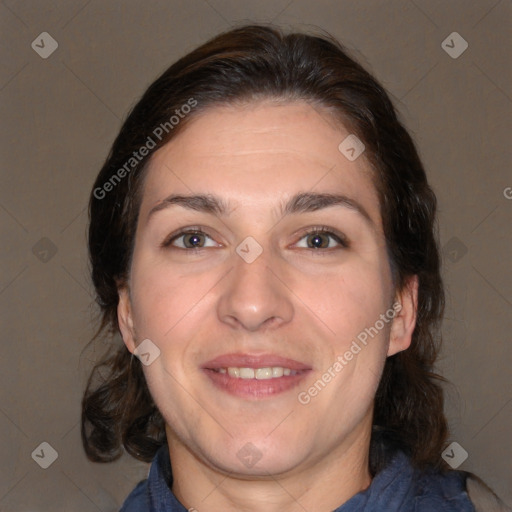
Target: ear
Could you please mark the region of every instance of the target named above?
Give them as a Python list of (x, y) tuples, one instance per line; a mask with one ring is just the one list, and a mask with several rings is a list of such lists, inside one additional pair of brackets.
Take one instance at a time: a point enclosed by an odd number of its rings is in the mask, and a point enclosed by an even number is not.
[(401, 304), (400, 308), (393, 306), (396, 313), (391, 328), (390, 337), (390, 341), (387, 355), (390, 356), (405, 350), (410, 346), (414, 329), (416, 325), (418, 296), (418, 276), (416, 275), (410, 277), (402, 290), (398, 292), (395, 301), (396, 305)]
[(118, 323), (124, 343), (130, 352), (133, 353), (136, 347), (135, 340), (136, 338), (133, 321), (131, 300), (128, 285), (125, 285), (118, 287), (119, 300), (117, 310)]

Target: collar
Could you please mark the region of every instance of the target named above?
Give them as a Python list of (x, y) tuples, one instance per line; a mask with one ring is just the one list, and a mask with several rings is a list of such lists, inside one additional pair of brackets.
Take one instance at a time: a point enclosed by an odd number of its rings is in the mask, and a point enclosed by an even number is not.
[[(375, 476), (367, 489), (356, 494), (333, 512), (397, 512), (476, 512), (465, 490), (466, 473), (459, 471), (449, 471), (445, 473), (432, 470), (421, 471), (413, 467), (408, 457), (403, 452), (397, 451), (388, 464)], [(120, 512), (188, 512), (172, 493), (172, 475), (168, 447), (166, 443), (158, 451), (152, 463), (147, 480), (139, 484), (126, 500)]]

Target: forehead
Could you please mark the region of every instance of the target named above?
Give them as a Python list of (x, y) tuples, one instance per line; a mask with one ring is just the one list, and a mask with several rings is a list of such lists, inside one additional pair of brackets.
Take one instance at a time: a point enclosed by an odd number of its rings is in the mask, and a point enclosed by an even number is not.
[(266, 101), (242, 106), (225, 106), (211, 107), (190, 121), (181, 133), (154, 154), (148, 168), (143, 199), (142, 214), (171, 193), (189, 194), (210, 193), (220, 196), (235, 207), (241, 206), (273, 209), (277, 201), (282, 201), (298, 192), (342, 193), (364, 203), (375, 223), (379, 224), (378, 196), (373, 184), (371, 166), (363, 155), (352, 162), (339, 151), (339, 145), (350, 133), (344, 126), (334, 120), (326, 111), (304, 102), (276, 103)]

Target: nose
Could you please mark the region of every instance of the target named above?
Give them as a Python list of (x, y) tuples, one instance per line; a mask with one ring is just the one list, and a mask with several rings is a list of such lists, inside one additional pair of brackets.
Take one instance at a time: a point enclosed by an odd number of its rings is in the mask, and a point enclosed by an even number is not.
[(236, 253), (233, 256), (234, 268), (222, 282), (223, 287), (218, 303), (218, 315), (220, 320), (233, 328), (254, 331), (265, 328), (276, 328), (289, 322), (293, 317), (294, 311), (291, 299), (292, 292), (286, 287), (285, 281), (279, 274), (279, 269), (274, 257), (265, 250), (253, 263), (248, 263)]

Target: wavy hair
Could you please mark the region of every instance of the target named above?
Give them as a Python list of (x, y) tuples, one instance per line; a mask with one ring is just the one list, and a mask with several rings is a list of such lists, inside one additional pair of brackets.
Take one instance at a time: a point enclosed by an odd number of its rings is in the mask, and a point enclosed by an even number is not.
[[(101, 322), (95, 337), (116, 335), (119, 331), (117, 316), (118, 288), (128, 277), (145, 171), (152, 154), (183, 130), (198, 113), (215, 106), (245, 103), (262, 99), (289, 101), (301, 100), (328, 110), (365, 144), (367, 157), (372, 167), (395, 286), (401, 290), (410, 276), (417, 275), (419, 279), (417, 320), (410, 348), (387, 359), (375, 399), (369, 470), (374, 474), (382, 467), (392, 449), (399, 448), (408, 454), (416, 467), (443, 466), (440, 455), (445, 445), (448, 431), (443, 408), (442, 378), (433, 371), (440, 346), (439, 323), (443, 313), (444, 301), (436, 227), (436, 198), (430, 186), (413, 141), (401, 122), (389, 97), (377, 80), (350, 56), (341, 44), (328, 35), (286, 34), (272, 25), (247, 25), (218, 35), (174, 63), (149, 87), (127, 117), (94, 184), (89, 203), (89, 250), (92, 278), (101, 312)], [(84, 448), (89, 460), (105, 462), (116, 460), (125, 450), (137, 459), (149, 462), (166, 439), (163, 419), (148, 390), (140, 363), (123, 344), (113, 347), (93, 369), (83, 395), (81, 432)], [(169, 120), (193, 101), (196, 106), (172, 126)], [(144, 156), (140, 149), (148, 146), (148, 136), (154, 145)]]

